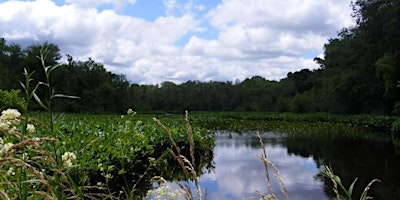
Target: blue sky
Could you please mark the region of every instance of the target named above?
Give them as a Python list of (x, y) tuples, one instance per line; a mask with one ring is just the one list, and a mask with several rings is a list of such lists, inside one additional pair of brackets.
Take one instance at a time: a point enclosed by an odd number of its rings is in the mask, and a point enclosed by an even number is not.
[(157, 84), (167, 81), (181, 83), (189, 80), (210, 81), (236, 81), (258, 75), (270, 80), (279, 80), (285, 77), (288, 72), (293, 72), (305, 68), (314, 69), (318, 67), (313, 61), (314, 56), (323, 56), (323, 45), (331, 38), (336, 37), (339, 30), (352, 25), (350, 0), (289, 0), (285, 1), (269, 0), (224, 0), (220, 1), (204, 0), (52, 0), (9, 1), (0, 0), (0, 36), (11, 42), (25, 45), (41, 43), (46, 41), (59, 45), (62, 55), (69, 54), (77, 60), (87, 60), (89, 57), (104, 64), (107, 69), (115, 73), (124, 73), (132, 83), (147, 84)]

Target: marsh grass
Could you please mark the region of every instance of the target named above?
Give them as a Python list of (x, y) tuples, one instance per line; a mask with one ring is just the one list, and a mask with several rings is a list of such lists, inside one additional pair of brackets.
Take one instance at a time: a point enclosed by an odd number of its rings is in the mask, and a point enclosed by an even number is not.
[(187, 135), (190, 147), (190, 155), (189, 159), (184, 155), (181, 154), (181, 148), (177, 144), (173, 138), (171, 133), (165, 125), (158, 119), (154, 118), (154, 121), (164, 130), (168, 137), (175, 151), (171, 149), (168, 149), (170, 153), (180, 166), (182, 170), (186, 180), (193, 180), (196, 188), (196, 193), (193, 192), (189, 183), (182, 183), (176, 180), (175, 182), (183, 192), (182, 193), (186, 200), (197, 199), (206, 199), (206, 195), (203, 197), (202, 191), (199, 179), (200, 179), (199, 174), (201, 174), (202, 167), (201, 160), (198, 165), (196, 165), (195, 154), (195, 144), (192, 129), (190, 124), (188, 111), (186, 111), (185, 118), (187, 131)]
[[(100, 197), (110, 197), (112, 196), (104, 193), (83, 193), (92, 187), (85, 186), (77, 186), (68, 174), (70, 166), (66, 165), (67, 160), (61, 160), (58, 164), (55, 157), (48, 148), (49, 144), (58, 142), (58, 140), (50, 137), (32, 138), (24, 136), (17, 128), (13, 128), (8, 130), (1, 129), (3, 135), (1, 144), (2, 150), (0, 156), (0, 187), (1, 191), (0, 195), (5, 199), (85, 199), (96, 199)], [(21, 120), (15, 120), (13, 126), (18, 126), (17, 122)]]

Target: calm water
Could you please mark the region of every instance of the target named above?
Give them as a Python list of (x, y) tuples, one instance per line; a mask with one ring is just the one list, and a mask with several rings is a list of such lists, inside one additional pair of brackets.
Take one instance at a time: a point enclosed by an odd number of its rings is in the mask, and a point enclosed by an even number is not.
[[(378, 178), (383, 181), (373, 186), (369, 194), (377, 199), (400, 199), (400, 162), (400, 155), (394, 151), (391, 142), (383, 140), (379, 141), (338, 138), (289, 138), (283, 134), (263, 133), (262, 135), (267, 151), (267, 156), (278, 168), (288, 191), (290, 199), (301, 200), (319, 199), (317, 200), (329, 199), (334, 195), (329, 181), (320, 176), (322, 165), (331, 165), (336, 174), (340, 176), (347, 186), (357, 177), (359, 178), (356, 185), (355, 192), (358, 199), (364, 187), (374, 178)], [(207, 199), (230, 200), (258, 197), (256, 190), (267, 194), (267, 187), (264, 173), (265, 168), (262, 162), (253, 155), (261, 154), (262, 150), (257, 137), (255, 133), (242, 134), (223, 132), (217, 132), (216, 137), (216, 145), (214, 149), (215, 159), (214, 157), (215, 169), (211, 172), (201, 177), (202, 190), (207, 189)], [(279, 184), (273, 176), (274, 171), (270, 170), (272, 188), (280, 199), (286, 199), (282, 196)]]

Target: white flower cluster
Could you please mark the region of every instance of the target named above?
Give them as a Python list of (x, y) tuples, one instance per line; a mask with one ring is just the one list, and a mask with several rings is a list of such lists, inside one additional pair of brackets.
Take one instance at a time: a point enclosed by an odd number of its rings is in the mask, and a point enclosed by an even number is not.
[[(6, 109), (8, 110), (4, 110), (1, 112), (0, 121), (0, 131), (2, 131), (11, 132), (16, 131), (16, 127), (12, 125), (14, 125), (19, 122), (20, 122), (20, 118), (21, 114), (17, 109)], [(32, 124), (27, 124), (26, 131), (30, 133), (36, 132), (35, 131), (35, 126)]]
[(13, 145), (12, 143), (4, 143), (4, 141), (0, 136), (0, 157), (6, 153), (10, 151), (10, 150)]
[(172, 190), (172, 189), (169, 184), (166, 183), (162, 184), (156, 189), (147, 191), (146, 199), (150, 199), (159, 200), (166, 199), (175, 200), (184, 195), (184, 191), (180, 190), (181, 189)]
[(35, 132), (35, 126), (31, 124), (27, 124), (27, 129), (26, 127), (27, 132), (31, 133)]
[(62, 161), (64, 162), (64, 166), (68, 168), (72, 167), (72, 162), (76, 160), (76, 155), (74, 153), (70, 152), (65, 152), (62, 156)]
[(6, 109), (8, 110), (4, 110), (1, 112), (0, 121), (0, 130), (7, 131), (9, 130), (12, 124), (19, 121), (19, 116), (20, 118), (21, 114), (18, 110), (14, 109)]
[(130, 108), (127, 110), (127, 114), (130, 115), (135, 115), (136, 114), (135, 110), (134, 112), (132, 108)]

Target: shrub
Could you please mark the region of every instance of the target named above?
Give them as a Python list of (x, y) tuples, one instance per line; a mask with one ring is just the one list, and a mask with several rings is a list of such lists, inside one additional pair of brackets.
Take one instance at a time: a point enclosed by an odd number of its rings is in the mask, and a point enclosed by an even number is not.
[(7, 108), (14, 108), (19, 110), (23, 110), (25, 103), (25, 102), (20, 96), (20, 90), (11, 90), (9, 91), (0, 89), (0, 110), (3, 110)]

